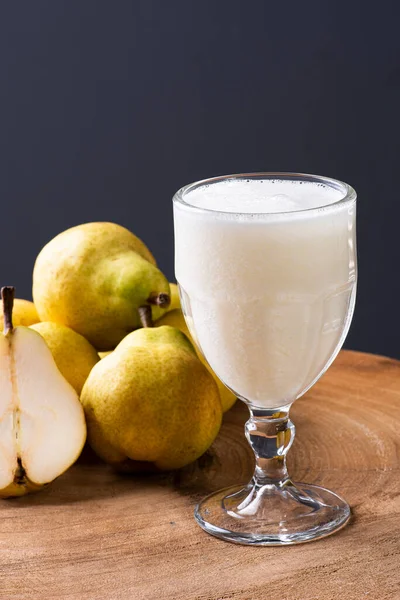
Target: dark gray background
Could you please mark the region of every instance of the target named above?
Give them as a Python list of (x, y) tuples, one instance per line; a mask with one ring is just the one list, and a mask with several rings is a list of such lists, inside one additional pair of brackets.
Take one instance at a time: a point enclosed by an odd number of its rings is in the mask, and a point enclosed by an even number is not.
[(165, 273), (173, 278), (173, 236), (171, 197), (177, 187), (197, 179), (220, 174), (256, 170), (293, 170), (337, 177), (354, 185), (359, 195), (358, 235), (360, 266), (359, 295), (353, 325), (347, 341), (348, 347), (400, 357), (399, 324), (399, 204), (397, 183), (399, 168), (400, 40), (396, 2), (298, 2), (174, 0), (46, 0), (2, 2), (0, 20), (0, 146), (2, 221), (0, 244), (1, 284), (15, 284), (19, 296), (30, 297), (32, 268), (36, 254), (47, 241), (66, 227), (92, 220), (112, 220), (128, 227), (147, 242)]

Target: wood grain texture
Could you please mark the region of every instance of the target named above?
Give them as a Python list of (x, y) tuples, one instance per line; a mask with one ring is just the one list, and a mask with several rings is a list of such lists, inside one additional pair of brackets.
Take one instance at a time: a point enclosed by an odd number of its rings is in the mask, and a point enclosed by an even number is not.
[(343, 495), (351, 505), (353, 514), (350, 524), (336, 535), (310, 544), (279, 548), (246, 547), (223, 542), (204, 533), (193, 520), (194, 502), (209, 491), (250, 478), (254, 462), (243, 434), (243, 424), (247, 417), (246, 407), (239, 402), (226, 416), (223, 429), (211, 450), (195, 464), (175, 474), (136, 478), (119, 476), (87, 452), (74, 467), (41, 493), (14, 500), (0, 501), (0, 598), (8, 600), (131, 600), (257, 600), (271, 597), (278, 600), (398, 600), (400, 594), (400, 362), (382, 357), (343, 351), (323, 379), (293, 407), (292, 418), (297, 428), (297, 436), (289, 457), (290, 472), (295, 480), (321, 484)]

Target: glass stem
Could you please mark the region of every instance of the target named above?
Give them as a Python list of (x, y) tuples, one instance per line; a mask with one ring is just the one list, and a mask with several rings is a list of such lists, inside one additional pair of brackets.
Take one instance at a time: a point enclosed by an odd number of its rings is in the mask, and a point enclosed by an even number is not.
[(286, 465), (286, 455), (293, 442), (295, 434), (295, 427), (289, 418), (289, 407), (267, 410), (250, 409), (250, 417), (245, 426), (246, 437), (254, 452), (256, 460), (256, 466), (253, 478), (253, 484), (260, 486), (271, 485), (282, 487), (290, 481)]

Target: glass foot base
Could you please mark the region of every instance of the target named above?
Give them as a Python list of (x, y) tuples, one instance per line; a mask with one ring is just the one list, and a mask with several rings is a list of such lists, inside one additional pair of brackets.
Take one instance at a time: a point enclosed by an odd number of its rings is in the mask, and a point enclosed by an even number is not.
[(200, 502), (195, 509), (195, 517), (199, 525), (207, 532), (217, 537), (234, 543), (265, 546), (303, 543), (327, 536), (344, 527), (350, 517), (350, 509), (347, 503), (336, 494), (319, 486), (304, 484), (294, 484), (290, 481), (281, 487), (273, 484), (261, 485), (252, 483), (245, 487), (237, 486), (224, 489), (210, 495)]

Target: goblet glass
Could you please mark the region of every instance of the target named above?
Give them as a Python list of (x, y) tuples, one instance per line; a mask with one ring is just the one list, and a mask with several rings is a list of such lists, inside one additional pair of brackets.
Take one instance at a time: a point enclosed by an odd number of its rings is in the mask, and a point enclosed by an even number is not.
[(286, 455), (293, 442), (295, 428), (289, 417), (290, 406), (314, 384), (334, 360), (346, 337), (354, 309), (357, 277), (355, 235), (356, 193), (350, 186), (339, 181), (319, 176), (290, 173), (253, 173), (212, 178), (183, 187), (174, 195), (175, 269), (186, 322), (197, 345), (216, 374), (249, 407), (250, 417), (245, 426), (245, 434), (255, 454), (256, 464), (253, 479), (245, 486), (236, 486), (213, 493), (197, 505), (194, 515), (200, 526), (209, 533), (232, 542), (257, 545), (277, 545), (304, 542), (328, 535), (344, 526), (350, 517), (349, 505), (336, 494), (319, 486), (292, 482), (286, 469)]

